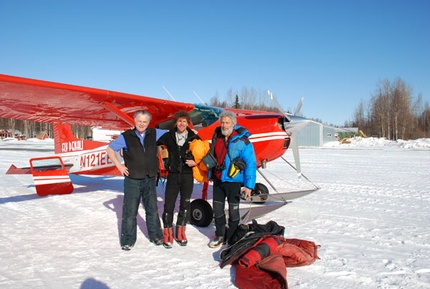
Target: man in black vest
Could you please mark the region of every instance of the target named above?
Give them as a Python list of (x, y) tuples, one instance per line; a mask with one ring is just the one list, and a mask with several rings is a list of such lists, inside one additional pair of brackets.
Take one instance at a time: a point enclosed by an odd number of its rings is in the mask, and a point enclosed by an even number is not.
[[(107, 153), (110, 158), (124, 177), (124, 194), (122, 215), (121, 238), (120, 242), (122, 250), (129, 250), (134, 246), (137, 236), (137, 225), (136, 218), (141, 199), (145, 210), (147, 228), (150, 241), (156, 245), (163, 245), (163, 236), (158, 212), (156, 186), (156, 177), (159, 169), (158, 150), (156, 142), (166, 131), (148, 127), (152, 117), (150, 113), (146, 111), (140, 110), (134, 114), (135, 128), (128, 130), (123, 133), (115, 140), (110, 143), (107, 149)], [(124, 163), (121, 163), (116, 153), (122, 149), (123, 152)]]

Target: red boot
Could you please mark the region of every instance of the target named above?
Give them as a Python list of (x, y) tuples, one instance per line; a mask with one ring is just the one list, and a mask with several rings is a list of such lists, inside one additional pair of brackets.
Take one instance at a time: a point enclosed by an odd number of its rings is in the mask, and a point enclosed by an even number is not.
[(173, 238), (173, 228), (171, 227), (169, 228), (164, 228), (164, 239), (163, 246), (167, 249), (168, 249), (172, 248)]
[(187, 244), (187, 239), (185, 231), (186, 231), (186, 226), (176, 226), (176, 239), (177, 243), (181, 246), (186, 246)]

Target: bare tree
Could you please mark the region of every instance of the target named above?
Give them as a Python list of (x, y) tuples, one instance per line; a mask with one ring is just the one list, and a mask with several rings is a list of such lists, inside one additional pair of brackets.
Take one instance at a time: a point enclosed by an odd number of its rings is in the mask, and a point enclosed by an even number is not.
[(244, 109), (253, 110), (251, 109), (256, 109), (257, 103), (257, 93), (255, 89), (254, 88), (248, 89), (247, 87), (243, 87), (241, 91), (241, 98), (242, 108)]
[(227, 106), (225, 101), (223, 102), (220, 101), (219, 97), (218, 92), (210, 99), (209, 104), (209, 105), (214, 106), (221, 107), (225, 107)]
[(363, 100), (361, 100), (359, 106), (356, 108), (354, 116), (355, 117), (355, 121), (354, 125), (360, 128), (364, 128), (366, 124), (365, 109), (365, 105)]
[[(406, 84), (402, 79), (396, 78), (391, 84), (389, 80), (380, 81), (374, 94), (371, 99), (369, 106), (369, 114), (367, 120), (367, 125), (371, 134), (374, 134), (391, 139), (407, 139), (421, 137), (429, 137), (430, 135), (427, 123), (429, 122), (428, 117), (428, 113), (422, 106), (421, 94), (416, 101), (413, 101), (413, 91), (410, 85)], [(358, 107), (357, 107), (353, 124), (356, 125), (362, 122), (363, 114), (363, 104), (361, 101)]]
[(15, 134), (15, 120), (13, 119), (9, 119), (8, 122), (8, 126), (12, 132), (13, 137)]
[(429, 137), (430, 135), (430, 107), (428, 102), (426, 102), (422, 113), (419, 119), (420, 125), (422, 128), (423, 133), (423, 137)]
[(407, 85), (404, 81), (399, 78), (397, 78), (392, 86), (392, 97), (391, 95), (392, 103), (393, 118), (392, 121), (394, 129), (394, 139), (404, 138), (406, 137), (405, 132), (412, 129), (413, 121), (411, 110), (411, 105), (412, 91), (411, 87)]
[(387, 79), (379, 83), (376, 92), (371, 101), (372, 105), (371, 112), (372, 134), (376, 134), (381, 136), (389, 138), (390, 136), (391, 127), (389, 119), (390, 119), (390, 113), (389, 109), (390, 103), (390, 83)]
[(233, 89), (230, 87), (227, 92), (226, 101), (226, 106), (223, 107), (232, 107), (234, 105), (235, 95), (237, 95), (237, 93), (233, 93)]

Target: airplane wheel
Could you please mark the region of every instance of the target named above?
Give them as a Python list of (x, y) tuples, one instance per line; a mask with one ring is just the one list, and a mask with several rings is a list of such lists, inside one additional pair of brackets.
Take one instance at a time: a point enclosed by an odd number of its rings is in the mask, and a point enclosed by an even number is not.
[[(267, 195), (269, 194), (269, 190), (268, 190), (267, 186), (261, 183), (256, 183), (255, 187), (252, 193), (251, 192), (251, 196), (257, 196), (261, 194)], [(261, 198), (260, 196), (261, 201), (253, 201), (253, 203), (259, 203), (257, 204), (265, 203), (265, 201), (267, 198), (266, 196), (266, 198), (262, 196)]]
[(213, 211), (211, 205), (206, 201), (202, 199), (197, 199), (191, 202), (190, 224), (200, 227), (205, 227), (209, 226), (212, 221), (213, 217)]

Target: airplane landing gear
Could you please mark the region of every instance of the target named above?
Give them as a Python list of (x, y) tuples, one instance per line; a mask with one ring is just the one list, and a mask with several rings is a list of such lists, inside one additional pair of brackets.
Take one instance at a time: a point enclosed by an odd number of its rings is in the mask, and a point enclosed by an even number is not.
[(209, 226), (212, 221), (213, 217), (213, 210), (210, 204), (206, 201), (202, 199), (197, 199), (191, 202), (190, 223), (193, 225), (200, 227), (205, 227)]
[[(254, 189), (251, 194), (252, 200), (253, 203), (261, 204), (265, 203), (268, 193), (269, 195), (269, 190), (266, 185), (265, 185), (261, 183), (256, 183)], [(263, 196), (258, 196), (261, 195)]]

